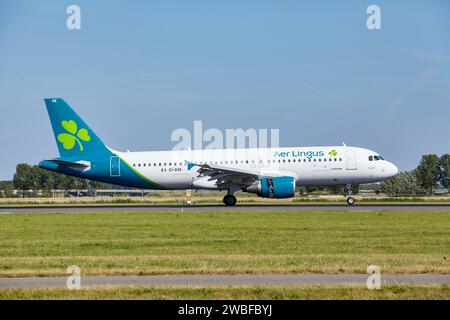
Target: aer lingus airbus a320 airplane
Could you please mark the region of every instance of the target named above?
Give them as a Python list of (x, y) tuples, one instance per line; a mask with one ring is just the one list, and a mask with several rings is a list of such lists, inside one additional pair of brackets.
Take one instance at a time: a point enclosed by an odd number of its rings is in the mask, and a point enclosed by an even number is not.
[[(171, 151), (129, 152), (118, 152), (105, 145), (95, 133), (74, 111), (62, 98), (48, 98), (45, 102), (61, 157), (41, 161), (39, 167), (73, 176), (130, 187), (167, 190), (182, 189), (194, 189), (227, 190), (223, 201), (225, 205), (235, 205), (237, 200), (233, 194), (240, 190), (268, 198), (288, 198), (294, 196), (296, 186), (309, 185), (347, 185), (375, 182), (392, 177), (398, 173), (397, 166), (383, 159), (377, 152), (362, 148), (346, 146), (273, 148)], [(355, 204), (355, 199), (349, 195), (347, 199), (348, 204)]]

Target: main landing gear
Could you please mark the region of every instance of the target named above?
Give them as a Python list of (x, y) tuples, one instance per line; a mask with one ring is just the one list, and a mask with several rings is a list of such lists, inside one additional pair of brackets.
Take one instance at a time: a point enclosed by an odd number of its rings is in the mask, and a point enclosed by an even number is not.
[(234, 195), (228, 194), (224, 196), (223, 201), (226, 206), (232, 206), (236, 205), (237, 201), (237, 199)]
[(227, 191), (227, 195), (225, 195), (223, 199), (223, 203), (227, 206), (235, 206), (237, 202), (237, 198), (233, 195), (235, 192), (240, 190), (240, 187), (236, 185), (230, 185)]
[(356, 203), (356, 199), (350, 194), (352, 194), (351, 187), (352, 187), (351, 184), (347, 184), (345, 187), (345, 188), (348, 193), (347, 199), (346, 200), (349, 206), (350, 205), (354, 205)]

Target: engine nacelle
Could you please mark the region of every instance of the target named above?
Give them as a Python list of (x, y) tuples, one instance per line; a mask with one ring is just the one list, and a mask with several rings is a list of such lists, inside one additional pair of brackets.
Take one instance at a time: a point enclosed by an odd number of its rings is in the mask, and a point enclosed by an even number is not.
[(289, 198), (295, 196), (295, 187), (296, 183), (294, 178), (289, 176), (282, 176), (284, 177), (265, 178), (261, 178), (257, 180), (252, 184), (243, 190), (243, 191), (251, 193), (256, 193), (258, 196), (268, 198)]

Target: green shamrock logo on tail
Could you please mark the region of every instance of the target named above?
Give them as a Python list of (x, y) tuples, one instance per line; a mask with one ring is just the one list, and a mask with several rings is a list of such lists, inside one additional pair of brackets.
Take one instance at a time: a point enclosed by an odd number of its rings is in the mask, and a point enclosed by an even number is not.
[(73, 149), (75, 145), (75, 142), (77, 142), (81, 151), (85, 150), (82, 143), (80, 140), (87, 142), (91, 140), (87, 129), (83, 128), (79, 130), (76, 122), (72, 120), (64, 121), (64, 119), (61, 123), (62, 127), (69, 133), (62, 133), (57, 136), (58, 141), (60, 141), (63, 145), (64, 149), (69, 150)]
[(329, 156), (336, 157), (338, 153), (335, 149), (332, 150), (328, 152)]

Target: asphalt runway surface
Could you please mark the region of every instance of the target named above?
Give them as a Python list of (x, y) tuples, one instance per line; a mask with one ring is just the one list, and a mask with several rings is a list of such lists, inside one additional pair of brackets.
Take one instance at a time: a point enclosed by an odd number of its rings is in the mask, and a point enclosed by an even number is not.
[[(81, 287), (100, 286), (249, 286), (253, 285), (268, 286), (322, 285), (365, 285), (369, 275), (367, 274), (299, 274), (283, 275), (266, 274), (262, 275), (163, 275), (141, 276), (81, 276)], [(381, 285), (408, 285), (431, 286), (450, 285), (450, 275), (428, 274), (381, 274)], [(0, 288), (62, 288), (66, 287), (68, 277), (34, 277), (32, 278), (0, 278)]]
[(261, 204), (259, 205), (237, 205), (232, 207), (221, 205), (194, 205), (190, 206), (184, 205), (97, 205), (63, 206), (54, 205), (38, 206), (0, 206), (0, 214), (8, 214), (24, 212), (31, 212), (35, 213), (44, 212), (56, 212), (60, 213), (83, 212), (150, 212), (173, 211), (199, 212), (224, 211), (230, 212), (231, 211), (353, 211), (357, 212), (374, 211), (450, 211), (450, 204), (358, 204), (351, 206), (343, 204), (285, 204), (273, 205)]

